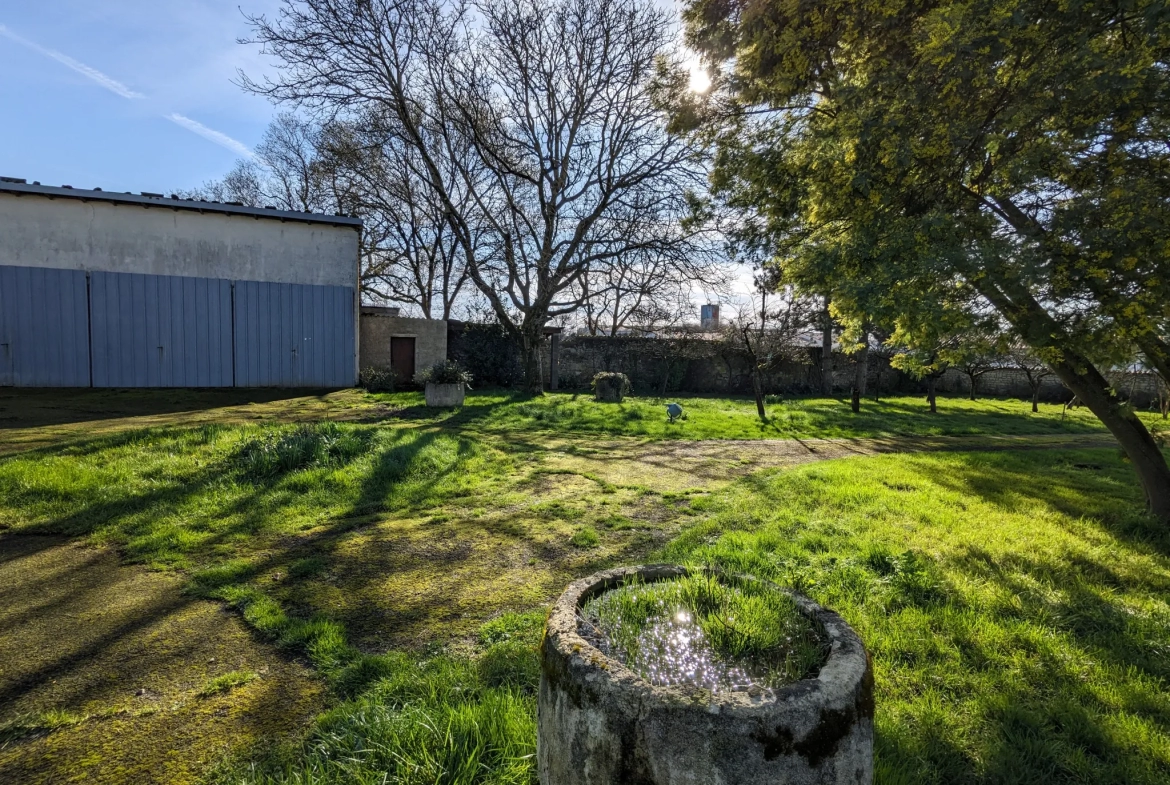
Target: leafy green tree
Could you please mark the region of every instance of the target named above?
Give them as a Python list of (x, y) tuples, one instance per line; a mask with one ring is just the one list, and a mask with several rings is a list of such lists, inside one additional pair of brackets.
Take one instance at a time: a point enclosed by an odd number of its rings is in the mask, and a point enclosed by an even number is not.
[(787, 279), (809, 292), (831, 292), (836, 316), (844, 325), (866, 313), (883, 323), (900, 322), (904, 334), (924, 333), (939, 293), (955, 292), (987, 302), (1115, 436), (1133, 463), (1153, 513), (1170, 523), (1170, 467), (1144, 425), (1114, 393), (1100, 369), (1135, 345), (1165, 379), (1170, 373), (1166, 336), (1170, 307), (1170, 10), (1160, 0), (970, 0), (909, 2), (854, 0), (750, 2), (746, 0), (692, 0), (685, 13), (689, 40), (715, 68), (712, 94), (677, 111), (678, 123), (706, 130), (717, 144), (714, 191), (740, 215), (738, 242), (768, 248)]

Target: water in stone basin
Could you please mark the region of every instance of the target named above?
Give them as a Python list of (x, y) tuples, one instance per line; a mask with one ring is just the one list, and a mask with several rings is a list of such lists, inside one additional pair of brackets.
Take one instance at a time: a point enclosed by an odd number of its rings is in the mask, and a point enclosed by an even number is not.
[(579, 628), (583, 636), (606, 655), (619, 660), (652, 684), (717, 693), (739, 691), (766, 699), (774, 688), (806, 676), (824, 661), (824, 644), (817, 629), (797, 611), (790, 597), (775, 591), (757, 590), (747, 592), (700, 576), (646, 584), (636, 582), (611, 590), (587, 602), (581, 611)]

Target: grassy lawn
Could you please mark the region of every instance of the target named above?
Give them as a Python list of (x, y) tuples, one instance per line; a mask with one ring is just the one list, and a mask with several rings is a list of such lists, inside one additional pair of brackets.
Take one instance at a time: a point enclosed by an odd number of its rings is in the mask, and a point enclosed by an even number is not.
[[(939, 411), (932, 416), (921, 397), (896, 397), (863, 402), (861, 414), (851, 414), (848, 399), (818, 398), (769, 398), (766, 423), (758, 418), (753, 399), (701, 396), (654, 398), (629, 398), (621, 404), (600, 404), (584, 393), (559, 393), (528, 399), (489, 393), (469, 395), (467, 405), (456, 413), (436, 417), (424, 407), (417, 392), (375, 396), (398, 411), (396, 416), (405, 420), (417, 417), (500, 433), (543, 431), (666, 439), (782, 439), (805, 438), (875, 438), (903, 436), (1027, 435), (1101, 432), (1103, 428), (1092, 414), (1081, 408), (1066, 411), (1058, 404), (1042, 404), (1037, 414), (1030, 412), (1030, 402), (1006, 399), (940, 398)], [(673, 400), (683, 405), (688, 419), (669, 424), (664, 405)], [(1152, 423), (1153, 413), (1143, 413)]]
[[(811, 400), (777, 403), (761, 429), (750, 400), (681, 399), (691, 419), (671, 427), (653, 399), (606, 407), (567, 393), (534, 400), (478, 393), (457, 413), (429, 413), (414, 393), (375, 396), (346, 392), (290, 400), (185, 400), (158, 412), (134, 404), (95, 418), (85, 397), (35, 414), (29, 401), (0, 399), (8, 447), (0, 452), (0, 552), (27, 535), (63, 535), (88, 544), (117, 546), (124, 559), (185, 581), (186, 596), (226, 604), (265, 641), (313, 666), (334, 707), (298, 736), (260, 729), (273, 740), (233, 752), (205, 775), (212, 782), (378, 782), (431, 783), (532, 783), (533, 777), (535, 657), (543, 610), (570, 579), (607, 566), (660, 559), (719, 564), (796, 587), (841, 613), (857, 628), (874, 656), (877, 694), (877, 760), (880, 782), (1163, 782), (1170, 778), (1170, 537), (1143, 516), (1137, 484), (1115, 448), (894, 454), (770, 469), (849, 453), (810, 453), (790, 462), (763, 459), (784, 445), (762, 446), (755, 461), (710, 441), (665, 452), (654, 440), (874, 438), (964, 436), (968, 448), (994, 446), (985, 437), (1034, 435), (1034, 443), (1054, 447), (1101, 432), (1085, 413), (1047, 407), (1033, 416), (1024, 402), (944, 399), (933, 418), (919, 399), (889, 399), (854, 418), (842, 401)], [(218, 700), (227, 712), (271, 679), (249, 663), (209, 672), (183, 689), (187, 706)], [(121, 700), (99, 698), (68, 731), (107, 743), (122, 731), (101, 712)], [(4, 706), (0, 711), (0, 772), (31, 743)], [(74, 711), (60, 695), (27, 693), (22, 699), (50, 725), (50, 708)]]

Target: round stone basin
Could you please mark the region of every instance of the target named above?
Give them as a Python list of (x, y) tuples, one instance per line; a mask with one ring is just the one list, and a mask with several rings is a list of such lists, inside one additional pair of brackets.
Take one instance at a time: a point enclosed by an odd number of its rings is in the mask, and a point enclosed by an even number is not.
[(790, 595), (800, 612), (822, 632), (828, 653), (815, 675), (767, 689), (730, 667), (707, 673), (698, 684), (650, 673), (652, 682), (601, 649), (606, 645), (582, 625), (581, 610), (588, 601), (635, 579), (648, 583), (691, 575), (690, 569), (669, 564), (611, 569), (572, 583), (551, 610), (541, 647), (542, 671), (538, 708), (538, 767), (542, 785), (761, 785), (773, 783), (872, 783), (873, 683), (870, 662), (860, 639), (839, 616), (804, 597), (769, 584), (771, 588)]

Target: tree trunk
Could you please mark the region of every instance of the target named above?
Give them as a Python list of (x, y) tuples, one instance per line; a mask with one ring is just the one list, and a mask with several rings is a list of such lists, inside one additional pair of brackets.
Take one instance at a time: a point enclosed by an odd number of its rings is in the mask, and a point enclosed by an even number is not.
[(1113, 434), (1130, 460), (1144, 489), (1150, 511), (1162, 521), (1170, 524), (1170, 468), (1157, 445), (1138, 417), (1111, 394), (1108, 381), (1081, 356), (1067, 356), (1051, 367), (1054, 372), (1084, 405), (1088, 407)]
[(542, 364), (540, 360), (540, 335), (532, 335), (529, 331), (521, 332), (521, 358), (524, 377), (524, 391), (534, 395), (539, 395), (543, 393)]
[(753, 368), (752, 377), (754, 396), (758, 415), (762, 422), (767, 420), (759, 369), (758, 365)]
[(868, 334), (862, 334), (863, 349), (858, 350), (855, 361), (854, 376), (851, 393), (851, 409), (853, 413), (860, 413), (861, 398), (865, 393), (868, 369)]
[(970, 383), (970, 400), (975, 402), (976, 398), (977, 376), (969, 373)]
[(665, 397), (666, 395), (668, 384), (671, 368), (671, 362), (667, 358), (664, 362), (664, 371), (661, 384), (660, 397)]
[(937, 413), (936, 396), (936, 379), (934, 376), (930, 376), (927, 381), (929, 409), (931, 413)]
[(868, 372), (868, 349), (869, 337), (868, 333), (862, 333), (862, 347), (857, 354), (857, 366), (855, 369), (855, 387), (859, 398), (864, 396), (866, 391)]
[(1033, 387), (1032, 402), (1032, 407), (1031, 411), (1034, 413), (1038, 413), (1038, 399), (1041, 387), (1039, 383)]
[(830, 303), (830, 297), (826, 294), (824, 310), (822, 316), (822, 391), (824, 395), (829, 396), (833, 395), (833, 369), (832, 346), (832, 320), (829, 309)]
[(1108, 382), (1092, 363), (1077, 350), (1074, 343), (1060, 326), (1026, 288), (1008, 279), (994, 280), (992, 274), (970, 280), (1033, 348), (1055, 348), (1061, 352), (1061, 360), (1049, 367), (1078, 400), (1089, 408), (1115, 437), (1132, 464), (1145, 494), (1149, 511), (1164, 523), (1170, 525), (1170, 469), (1163, 454), (1140, 419), (1112, 395)]

